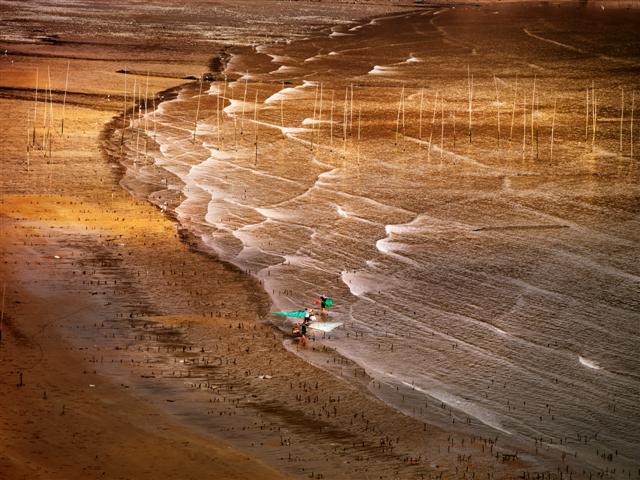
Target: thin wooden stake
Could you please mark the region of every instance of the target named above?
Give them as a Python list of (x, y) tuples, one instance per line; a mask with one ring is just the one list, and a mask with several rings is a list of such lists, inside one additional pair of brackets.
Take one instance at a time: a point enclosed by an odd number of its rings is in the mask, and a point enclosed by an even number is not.
[(39, 70), (40, 69), (36, 68), (36, 86), (35, 90), (34, 109), (33, 131), (33, 135), (32, 144), (35, 148), (36, 142), (36, 129), (37, 111), (38, 97), (39, 75)]
[(154, 128), (154, 132), (153, 136), (154, 142), (156, 141), (157, 129), (156, 110), (155, 95), (153, 95), (152, 98), (153, 118)]
[[(141, 93), (141, 86), (139, 86), (137, 90), (137, 98), (136, 96), (136, 92), (134, 87), (134, 100), (136, 103), (138, 113), (136, 114), (138, 119), (136, 124), (135, 122), (136, 128), (136, 155), (135, 162), (138, 162), (139, 158), (139, 146), (140, 124), (140, 120), (139, 122), (141, 107), (140, 103)], [(134, 110), (134, 123), (136, 120), (135, 108)]]
[[(228, 80), (226, 74), (224, 77), (223, 89), (221, 103), (222, 104), (221, 119), (222, 123), (224, 120), (224, 103), (226, 99), (226, 93)], [(224, 135), (222, 135), (222, 141), (223, 139), (224, 141)], [(219, 132), (223, 133), (222, 132), (219, 128)], [(220, 139), (219, 142), (220, 144)]]
[(224, 105), (224, 101), (221, 97), (218, 84), (216, 86), (216, 115), (217, 129), (216, 127), (217, 134), (217, 138), (218, 148), (220, 148), (221, 142), (221, 125), (222, 109), (222, 105)]
[(346, 156), (347, 128), (348, 130), (348, 99), (349, 87), (345, 87), (345, 96), (343, 108), (343, 152)]
[(592, 89), (592, 99), (593, 111), (592, 118), (593, 122), (592, 135), (592, 151), (594, 150), (595, 146), (595, 141), (597, 125), (597, 100), (596, 96), (594, 83), (593, 82)]
[[(285, 94), (281, 93), (280, 102), (280, 103), (281, 125), (283, 138), (286, 138), (285, 132), (284, 117), (284, 95)], [(282, 84), (282, 92), (284, 89), (284, 81)]]
[(247, 95), (248, 85), (248, 69), (245, 74), (245, 82), (243, 98), (241, 117), (240, 134), (242, 136), (243, 136), (244, 130), (244, 124), (245, 108)]
[(590, 109), (589, 100), (589, 88), (587, 88), (586, 91), (586, 106), (585, 127), (585, 144), (588, 140), (589, 120)]
[(420, 93), (419, 115), (419, 133), (418, 137), (421, 141), (422, 137), (422, 128), (423, 108), (424, 92), (424, 88), (421, 88)]
[(63, 99), (62, 113), (61, 126), (61, 134), (64, 134), (64, 130), (65, 110), (67, 93), (68, 85), (69, 71), (70, 65), (70, 61), (68, 61), (66, 74), (65, 87)]
[[(402, 106), (402, 130), (403, 138), (406, 134), (405, 123), (405, 102), (404, 91), (401, 100), (403, 101), (401, 102)], [(405, 87), (403, 83), (403, 91)]]
[(633, 150), (634, 144), (633, 132), (634, 118), (634, 112), (635, 94), (635, 90), (633, 90), (632, 93), (631, 120), (630, 118), (630, 155), (632, 158), (634, 154)]
[(439, 92), (437, 91), (435, 96), (434, 103), (432, 118), (430, 129), (430, 133), (428, 149), (428, 162), (430, 159), (430, 153), (432, 145), (433, 134), (433, 130), (435, 122), (437, 107), (438, 100), (438, 96)]
[(526, 138), (527, 128), (526, 123), (527, 115), (526, 92), (523, 92), (523, 133), (522, 154), (522, 158), (524, 159), (526, 151)]
[(127, 97), (127, 70), (125, 66), (124, 73), (124, 94), (122, 122), (121, 141), (120, 143), (121, 147), (121, 155), (123, 152), (124, 137), (126, 126), (126, 119)]
[(354, 95), (354, 90), (353, 83), (351, 83), (350, 86), (350, 107), (349, 134), (351, 135), (353, 128), (353, 115)]
[(554, 99), (554, 107), (552, 121), (551, 135), (550, 154), (550, 159), (553, 160), (553, 153), (554, 139), (555, 123), (557, 104), (557, 99), (558, 98)]
[(4, 320), (5, 297), (6, 289), (6, 282), (3, 282), (2, 304), (2, 307), (0, 313), (0, 342), (2, 339), (2, 335)]
[(534, 75), (534, 79), (533, 86), (531, 104), (531, 154), (533, 155), (534, 144), (535, 124), (535, 117), (536, 95), (536, 85), (537, 75)]
[(444, 93), (441, 98), (441, 144), (440, 148), (441, 152), (440, 158), (442, 160), (444, 152), (444, 125), (445, 127), (444, 118)]
[(203, 80), (201, 75), (200, 81), (198, 98), (197, 102), (197, 106), (194, 124), (193, 140), (191, 141), (195, 142), (196, 136), (198, 117), (199, 117), (200, 103), (202, 92), (202, 90)]
[(317, 145), (320, 145), (321, 141), (322, 122), (323, 102), (323, 85), (321, 81), (320, 85), (319, 104), (318, 129), (317, 127)]
[(499, 94), (496, 75), (494, 73), (494, 80), (496, 97), (497, 111), (497, 117), (498, 139), (498, 149), (500, 148), (501, 136), (501, 128), (500, 117), (501, 113), (500, 106)]
[(451, 110), (452, 115), (453, 135), (453, 150), (455, 150), (456, 146), (456, 122), (455, 107)]
[(620, 125), (620, 140), (619, 151), (622, 152), (623, 146), (623, 132), (624, 110), (624, 87), (621, 87), (621, 104)]
[(360, 150), (361, 130), (361, 105), (359, 105), (358, 110), (358, 115), (357, 136), (357, 165), (359, 165), (360, 159)]
[(255, 150), (255, 165), (257, 165), (258, 161), (258, 127), (259, 129), (258, 120), (258, 109), (257, 105), (258, 99), (258, 92), (256, 89), (254, 104), (254, 114), (255, 134), (254, 138)]
[(147, 71), (145, 91), (144, 106), (144, 118), (145, 140), (145, 160), (148, 156), (148, 117), (148, 98), (149, 76), (149, 72)]
[(511, 145), (513, 134), (513, 133), (515, 118), (516, 105), (517, 93), (518, 80), (518, 76), (516, 75), (515, 85), (514, 90), (514, 97), (512, 111), (512, 116), (511, 123), (509, 141)]
[(469, 123), (468, 130), (469, 142), (471, 145), (472, 139), (472, 82), (469, 64), (468, 67), (468, 103)]
[(332, 90), (331, 102), (330, 115), (330, 146), (331, 152), (333, 149), (333, 126), (334, 110), (334, 106), (335, 92), (336, 91)]
[(400, 128), (401, 112), (404, 94), (404, 83), (401, 90), (400, 100), (399, 98), (397, 116), (396, 123), (395, 144), (396, 145), (398, 145), (398, 141)]

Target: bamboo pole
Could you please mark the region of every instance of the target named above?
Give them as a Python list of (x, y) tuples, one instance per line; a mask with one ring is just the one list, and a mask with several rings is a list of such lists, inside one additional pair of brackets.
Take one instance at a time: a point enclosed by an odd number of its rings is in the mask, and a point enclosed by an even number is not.
[(343, 108), (343, 152), (346, 156), (347, 131), (348, 127), (348, 99), (349, 89), (348, 85), (345, 89), (345, 98)]
[(221, 142), (221, 128), (222, 106), (224, 103), (224, 101), (221, 97), (219, 89), (219, 86), (216, 85), (216, 120), (217, 126), (216, 130), (217, 136), (217, 147), (220, 148)]
[(533, 88), (532, 92), (531, 105), (531, 120), (530, 124), (531, 132), (531, 155), (533, 155), (534, 145), (535, 123), (535, 116), (536, 94), (536, 85), (537, 75), (534, 75)]
[(350, 137), (353, 129), (353, 114), (354, 94), (354, 90), (353, 83), (351, 83), (350, 86), (350, 101), (349, 132)]
[(468, 67), (468, 105), (469, 121), (468, 130), (469, 142), (471, 145), (472, 139), (472, 82), (469, 64)]
[(514, 90), (514, 97), (512, 110), (512, 114), (510, 132), (509, 140), (510, 144), (511, 145), (513, 134), (514, 125), (515, 119), (516, 104), (517, 94), (518, 79), (518, 75), (516, 75), (515, 85)]
[[(49, 130), (50, 126), (49, 122), (51, 118), (50, 113), (48, 102), (50, 103), (51, 99), (50, 74), (50, 69), (47, 65), (48, 81), (47, 87), (45, 90), (44, 112), (43, 125), (43, 138), (42, 143), (43, 151), (43, 155), (46, 159), (47, 142), (49, 138)], [(49, 94), (49, 99), (46, 98)]]
[[(223, 89), (221, 103), (222, 104), (221, 119), (222, 123), (224, 120), (224, 103), (226, 99), (226, 93), (228, 80), (226, 75), (224, 76)], [(222, 135), (222, 140), (224, 140), (224, 135)], [(218, 131), (222, 134), (221, 130)]]
[(622, 152), (623, 146), (623, 132), (624, 110), (624, 87), (621, 87), (621, 104), (620, 125), (620, 130), (619, 151)]
[[(52, 159), (52, 150), (54, 122), (53, 105), (53, 101), (52, 88), (50, 78), (50, 72), (48, 67), (48, 77), (49, 99), (49, 112), (50, 116), (47, 128), (48, 146), (49, 154), (49, 158)], [(52, 180), (52, 168), (53, 170), (51, 159), (48, 163), (51, 165), (50, 170), (50, 185)]]
[(357, 164), (359, 167), (360, 159), (360, 151), (361, 129), (361, 105), (359, 105), (358, 110), (358, 115), (357, 136)]
[(192, 141), (195, 142), (196, 137), (197, 125), (199, 114), (202, 91), (203, 80), (201, 75), (200, 81), (196, 112), (194, 124), (193, 139)]
[(550, 159), (553, 160), (553, 149), (554, 143), (555, 123), (556, 115), (557, 103), (557, 99), (558, 98), (554, 99), (554, 107), (552, 119), (551, 137), (550, 150)]
[(6, 291), (6, 282), (3, 282), (2, 303), (2, 307), (0, 311), (0, 343), (2, 340), (2, 335), (4, 320), (5, 297)]
[(39, 70), (40, 69), (36, 68), (36, 83), (34, 103), (34, 109), (33, 132), (32, 145), (35, 149), (36, 143), (36, 130), (37, 112), (38, 94), (39, 74)]
[(522, 154), (522, 158), (524, 159), (526, 152), (526, 139), (527, 127), (526, 123), (527, 115), (526, 92), (523, 92), (523, 133)]
[(441, 153), (440, 157), (442, 161), (444, 151), (444, 125), (445, 127), (444, 118), (444, 93), (441, 97), (441, 147), (440, 145)]
[(635, 90), (632, 90), (632, 104), (631, 109), (630, 130), (630, 155), (633, 159), (634, 152), (633, 151), (634, 143), (633, 132), (634, 120), (634, 116)]
[(28, 156), (30, 149), (31, 127), (30, 122), (30, 115), (28, 110), (26, 113), (27, 120), (26, 129), (26, 150)]
[(404, 84), (403, 84), (399, 101), (396, 122), (395, 143), (395, 145), (398, 145), (398, 141), (400, 128), (401, 113), (402, 105), (404, 94)]
[(147, 71), (145, 91), (144, 106), (144, 117), (145, 139), (145, 160), (148, 156), (148, 117), (148, 98), (149, 76), (149, 72)]
[(455, 106), (451, 111), (452, 116), (453, 136), (453, 150), (455, 150), (456, 146), (456, 123)]
[(593, 122), (592, 135), (592, 151), (593, 151), (595, 147), (595, 143), (597, 124), (597, 101), (594, 83), (592, 86), (592, 101), (593, 109), (592, 118)]
[(540, 118), (540, 96), (537, 96), (536, 99), (536, 159), (537, 161), (540, 157), (539, 152), (540, 154), (540, 123), (538, 119)]
[(65, 111), (67, 92), (68, 86), (69, 71), (70, 65), (70, 61), (68, 61), (67, 66), (65, 83), (65, 87), (63, 99), (62, 113), (61, 126), (61, 135), (65, 134), (64, 133), (64, 129)]
[(315, 131), (315, 126), (317, 107), (318, 98), (319, 90), (319, 83), (316, 83), (314, 98), (313, 114), (311, 120), (311, 140), (310, 147), (313, 152), (314, 147)]
[(402, 132), (403, 138), (406, 134), (405, 123), (405, 102), (404, 89), (405, 87), (403, 83), (403, 95), (401, 96), (402, 114)]
[[(237, 153), (239, 149), (239, 137), (237, 133), (238, 129), (238, 119), (237, 115), (233, 115), (234, 129), (234, 150), (236, 154), (236, 160), (237, 158)], [(231, 86), (231, 98), (233, 98), (233, 89)]]
[(126, 127), (126, 118), (127, 96), (127, 70), (125, 66), (124, 73), (124, 88), (123, 105), (122, 126), (121, 135), (121, 139), (120, 143), (121, 149), (121, 156), (123, 152), (124, 136)]
[(587, 86), (586, 93), (586, 106), (585, 127), (585, 144), (588, 140), (589, 120), (590, 109), (589, 100), (589, 89)]
[(331, 102), (330, 113), (330, 146), (331, 152), (333, 149), (333, 128), (334, 108), (335, 92), (336, 91), (332, 90)]
[(419, 132), (418, 137), (421, 141), (422, 137), (422, 128), (423, 110), (424, 90), (424, 88), (421, 88), (420, 93), (419, 115)]
[(254, 164), (257, 165), (258, 161), (258, 127), (259, 129), (258, 120), (258, 108), (257, 104), (258, 100), (258, 93), (257, 89), (255, 93), (254, 108), (254, 123), (255, 127), (254, 134), (255, 156), (255, 160)]
[[(233, 133), (234, 151), (237, 152), (238, 150), (238, 130), (237, 126), (238, 122), (238, 117), (237, 115), (233, 115)], [(230, 85), (229, 87), (230, 89), (230, 99), (232, 100), (235, 98), (234, 93), (234, 87)]]
[(156, 109), (155, 99), (155, 95), (153, 95), (152, 98), (153, 118), (154, 128), (154, 132), (153, 136), (154, 142), (156, 141), (157, 129)]
[[(141, 86), (138, 86), (137, 91), (137, 97), (136, 94), (136, 89), (134, 88), (134, 99), (135, 104), (134, 108), (133, 117), (134, 124), (136, 125), (136, 153), (135, 162), (137, 163), (139, 159), (139, 146), (140, 124), (140, 120), (139, 122), (141, 108), (140, 104), (141, 92)], [(136, 112), (135, 108), (137, 107), (137, 122), (136, 119)], [(137, 83), (134, 83), (134, 87), (137, 85)]]
[(245, 82), (243, 98), (241, 117), (240, 134), (242, 136), (243, 136), (244, 130), (244, 124), (245, 108), (247, 95), (248, 87), (248, 69), (245, 74)]
[[(281, 124), (283, 139), (286, 138), (285, 132), (284, 117), (284, 95), (285, 94), (281, 93), (280, 101), (280, 108)], [(282, 87), (281, 92), (284, 90), (284, 82), (282, 82)]]
[(495, 91), (496, 95), (497, 113), (497, 118), (498, 140), (498, 149), (500, 148), (501, 136), (501, 128), (500, 117), (501, 113), (500, 106), (499, 94), (496, 75), (495, 77), (495, 74), (493, 75), (494, 79)]
[(439, 91), (436, 91), (436, 95), (435, 95), (433, 111), (431, 124), (430, 127), (430, 133), (428, 149), (428, 162), (430, 159), (430, 155), (432, 144), (433, 134), (433, 130), (435, 122), (437, 108)]
[(134, 83), (132, 95), (132, 104), (130, 121), (131, 123), (131, 128), (133, 129), (135, 125), (135, 121), (136, 101), (136, 96), (137, 80), (134, 76)]
[(320, 82), (319, 106), (318, 126), (317, 131), (317, 145), (320, 145), (321, 140), (322, 124), (323, 102), (323, 84), (324, 83)]

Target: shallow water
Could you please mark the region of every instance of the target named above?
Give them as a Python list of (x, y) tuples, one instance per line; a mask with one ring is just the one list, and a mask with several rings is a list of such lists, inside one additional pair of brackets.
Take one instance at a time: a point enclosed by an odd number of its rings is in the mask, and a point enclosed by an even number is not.
[(278, 310), (311, 305), (321, 292), (337, 299), (331, 317), (346, 323), (324, 341), (364, 366), (376, 380), (455, 410), (455, 417), (409, 412), (449, 423), (452, 418), (545, 448), (550, 445), (578, 458), (579, 463), (623, 477), (640, 467), (640, 366), (637, 343), (640, 338), (640, 250), (639, 187), (637, 127), (631, 121), (640, 62), (640, 11), (578, 5), (432, 9), (331, 28), (305, 40), (236, 51), (227, 68), (228, 81), (186, 86), (176, 99), (162, 103), (156, 111), (132, 119), (127, 141), (128, 187), (156, 190), (150, 199), (174, 209), (181, 223), (198, 234), (215, 253), (260, 278)]

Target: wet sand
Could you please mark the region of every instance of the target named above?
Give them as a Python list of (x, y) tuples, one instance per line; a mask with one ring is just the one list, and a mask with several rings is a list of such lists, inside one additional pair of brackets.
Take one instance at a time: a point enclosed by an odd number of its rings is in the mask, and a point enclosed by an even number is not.
[[(185, 76), (209, 70), (212, 55), (206, 40), (196, 46), (172, 33), (152, 47), (131, 34), (139, 24), (124, 32), (139, 43), (117, 43), (107, 33), (102, 43), (5, 43), (12, 53), (3, 58), (0, 80), (2, 98), (3, 170), (1, 211), (2, 282), (6, 287), (2, 344), (0, 348), (0, 472), (9, 478), (87, 478), (100, 477), (149, 478), (161, 475), (183, 478), (279, 478), (283, 476), (314, 478), (400, 478), (507, 477), (545, 472), (556, 479), (565, 464), (556, 452), (539, 453), (499, 437), (488, 438), (429, 425), (390, 408), (368, 391), (376, 386), (361, 368), (332, 351), (311, 341), (309, 354), (315, 367), (299, 358), (278, 330), (263, 322), (269, 303), (258, 282), (237, 269), (202, 253), (198, 239), (181, 230), (153, 206), (124, 192), (119, 184), (123, 172), (110, 150), (103, 150), (105, 127), (120, 113), (123, 57), (129, 70), (161, 72), (148, 78), (150, 96), (180, 84)], [(51, 75), (55, 134), (49, 157), (47, 123), (37, 126), (35, 148), (27, 152), (28, 125), (33, 120), (35, 67), (42, 90), (49, 66)], [(59, 133), (67, 61), (73, 73), (66, 98), (64, 134)], [(333, 10), (334, 20), (353, 18), (353, 11)], [(37, 122), (45, 121), (43, 103), (38, 104)], [(137, 82), (146, 82), (146, 76), (138, 74)]]

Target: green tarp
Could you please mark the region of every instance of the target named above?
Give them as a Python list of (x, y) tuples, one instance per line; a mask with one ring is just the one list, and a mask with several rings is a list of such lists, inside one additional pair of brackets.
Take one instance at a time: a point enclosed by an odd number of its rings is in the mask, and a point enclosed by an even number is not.
[(305, 316), (305, 311), (292, 311), (288, 312), (271, 312), (272, 314), (280, 316), (297, 318), (301, 318)]

